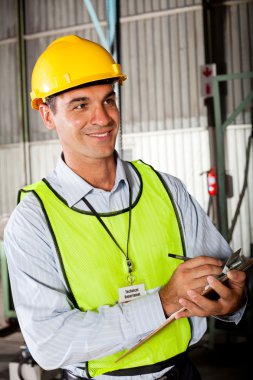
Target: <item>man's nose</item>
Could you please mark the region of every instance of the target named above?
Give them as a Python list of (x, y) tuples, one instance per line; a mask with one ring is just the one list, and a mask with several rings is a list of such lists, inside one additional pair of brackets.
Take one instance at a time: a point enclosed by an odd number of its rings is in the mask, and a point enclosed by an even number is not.
[(105, 126), (109, 124), (111, 120), (111, 118), (103, 105), (99, 105), (101, 106), (96, 106), (93, 111), (91, 123), (94, 124), (101, 126)]

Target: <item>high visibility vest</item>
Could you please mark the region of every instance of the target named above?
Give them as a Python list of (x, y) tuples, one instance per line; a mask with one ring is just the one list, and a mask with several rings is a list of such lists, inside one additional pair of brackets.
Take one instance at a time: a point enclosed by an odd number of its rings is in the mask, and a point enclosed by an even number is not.
[[(32, 190), (40, 201), (52, 234), (66, 280), (78, 307), (82, 311), (97, 311), (100, 306), (105, 305), (114, 306), (118, 301), (118, 289), (127, 286), (128, 269), (126, 258), (98, 220), (92, 213), (75, 208), (69, 208), (65, 200), (52, 189), (45, 179), (21, 190), (21, 197)], [(140, 161), (136, 161), (131, 163), (140, 179), (140, 189), (137, 198), (132, 205), (130, 235), (128, 253), (133, 266), (134, 284), (144, 284), (147, 290), (165, 285), (170, 279), (180, 261), (168, 258), (168, 252), (184, 255), (184, 243), (181, 225), (170, 193), (159, 174), (149, 166)], [(114, 363), (126, 350), (121, 351), (111, 355), (89, 361), (88, 368), (90, 376), (94, 377), (115, 370), (149, 365), (164, 361), (187, 350), (191, 335), (191, 330), (189, 320), (184, 318), (173, 322), (121, 361)], [(120, 211), (100, 214), (101, 218), (122, 248), (126, 250), (129, 216), (129, 208)]]

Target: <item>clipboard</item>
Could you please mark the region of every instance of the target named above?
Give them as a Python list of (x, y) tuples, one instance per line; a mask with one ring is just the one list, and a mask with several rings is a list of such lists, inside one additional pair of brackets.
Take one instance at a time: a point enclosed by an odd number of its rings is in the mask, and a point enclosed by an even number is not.
[[(230, 270), (235, 269), (241, 271), (245, 271), (250, 268), (251, 265), (253, 265), (253, 258), (248, 259), (241, 253), (241, 249), (239, 249), (235, 252), (233, 252), (224, 265), (222, 273), (215, 277), (223, 283), (227, 280), (227, 274)], [(163, 324), (154, 330), (144, 338), (132, 347), (115, 361), (115, 364), (130, 354), (150, 339), (165, 327), (174, 321), (176, 314), (187, 309), (183, 307), (169, 316)], [(202, 295), (207, 297), (211, 299), (217, 295), (208, 284), (203, 290)]]

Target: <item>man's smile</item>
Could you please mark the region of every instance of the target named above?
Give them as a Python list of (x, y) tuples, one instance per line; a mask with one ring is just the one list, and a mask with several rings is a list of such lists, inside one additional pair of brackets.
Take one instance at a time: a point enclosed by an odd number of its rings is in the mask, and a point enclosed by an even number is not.
[(111, 130), (110, 131), (102, 132), (98, 132), (86, 134), (90, 137), (104, 138), (110, 135), (111, 134)]

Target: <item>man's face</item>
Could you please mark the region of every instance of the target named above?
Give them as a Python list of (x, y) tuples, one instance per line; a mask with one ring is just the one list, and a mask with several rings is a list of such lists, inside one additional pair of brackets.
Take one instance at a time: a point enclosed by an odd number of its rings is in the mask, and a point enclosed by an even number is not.
[(56, 128), (57, 133), (64, 152), (66, 163), (81, 160), (88, 160), (105, 159), (113, 155), (119, 124), (119, 115), (115, 100), (115, 94), (112, 85), (108, 84), (104, 84), (71, 90), (56, 97), (56, 111), (54, 114), (47, 106), (43, 106), (40, 111), (44, 121), (50, 129)]

